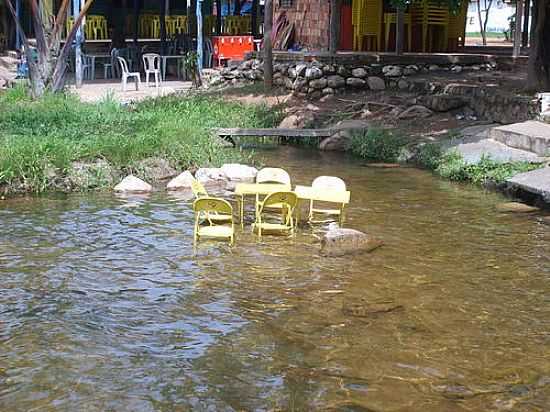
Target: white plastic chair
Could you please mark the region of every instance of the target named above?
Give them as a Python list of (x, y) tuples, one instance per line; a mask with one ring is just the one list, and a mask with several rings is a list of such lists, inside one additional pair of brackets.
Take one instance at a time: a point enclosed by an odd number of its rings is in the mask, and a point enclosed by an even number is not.
[(140, 72), (129, 72), (128, 66), (124, 58), (120, 57), (117, 57), (118, 60), (120, 64), (122, 73), (122, 79), (123, 91), (126, 91), (127, 83), (128, 78), (132, 77), (136, 79), (135, 80), (136, 91), (138, 91), (141, 84)]
[(82, 74), (82, 78), (86, 80), (95, 80), (91, 77), (93, 77), (93, 69), (92, 65), (93, 59), (89, 56), (85, 54), (81, 54)]
[(110, 55), (111, 57), (109, 62), (103, 64), (104, 70), (104, 79), (112, 78), (116, 76), (116, 72), (115, 67), (116, 58), (119, 57), (118, 50), (119, 49), (113, 48), (111, 51)]
[(153, 53), (147, 53), (142, 56), (146, 79), (146, 86), (149, 87), (149, 75), (153, 74), (155, 81), (155, 87), (158, 88), (160, 84), (160, 55)]

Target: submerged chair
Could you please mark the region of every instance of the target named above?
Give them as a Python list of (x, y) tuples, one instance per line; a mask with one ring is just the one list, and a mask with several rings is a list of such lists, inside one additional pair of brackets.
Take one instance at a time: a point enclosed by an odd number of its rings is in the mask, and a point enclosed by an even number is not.
[(145, 73), (146, 81), (146, 86), (149, 87), (149, 78), (151, 74), (154, 76), (155, 83), (155, 87), (158, 88), (160, 84), (160, 55), (153, 53), (147, 53), (142, 56), (143, 60), (143, 65)]
[[(346, 184), (342, 179), (332, 176), (318, 176), (312, 183), (312, 189), (323, 193), (323, 198), (327, 198), (327, 203), (333, 194), (334, 196), (335, 203), (339, 203), (337, 195), (342, 192), (346, 192)], [(308, 221), (311, 223), (324, 223), (332, 220), (333, 219), (315, 220), (315, 214), (338, 217), (341, 226), (343, 223), (343, 213), (345, 204), (342, 202), (340, 209), (332, 209), (315, 207), (315, 200), (310, 200), (309, 214)]]
[[(256, 179), (256, 183), (263, 183), (270, 184), (268, 183), (283, 184), (288, 185), (290, 188), (291, 180), (289, 174), (284, 170), (280, 168), (274, 168), (268, 167), (260, 170), (257, 174)], [(273, 204), (268, 207), (271, 209), (281, 209), (281, 205)], [(261, 202), (259, 195), (256, 195), (256, 210), (258, 210), (259, 203)]]
[[(195, 213), (194, 238), (195, 243), (202, 238), (207, 238), (228, 239), (232, 245), (234, 242), (234, 235), (233, 210), (231, 204), (225, 200), (217, 198), (207, 197), (203, 197), (194, 201), (193, 205), (193, 209)], [(230, 216), (231, 220), (227, 222), (221, 222), (211, 217), (220, 215)]]
[[(193, 179), (191, 185), (193, 193), (197, 200), (203, 198), (210, 198), (210, 196), (205, 188), (197, 179)], [(231, 214), (227, 214), (216, 212), (210, 213), (210, 220), (221, 223), (222, 222), (226, 222), (233, 221), (233, 216), (231, 212)]]
[[(259, 203), (256, 216), (256, 220), (253, 226), (253, 231), (257, 232), (259, 237), (261, 238), (262, 232), (284, 234), (294, 234), (294, 224), (293, 213), (298, 203), (297, 195), (293, 192), (286, 191), (284, 192), (275, 192), (268, 195), (266, 197), (263, 201)], [(264, 221), (267, 209), (276, 205), (280, 208), (282, 220), (281, 223), (272, 223)]]
[(126, 60), (122, 57), (117, 57), (118, 60), (120, 64), (122, 75), (123, 92), (124, 91), (126, 91), (127, 85), (127, 80), (132, 77), (135, 78), (135, 83), (136, 91), (138, 91), (141, 83), (140, 73), (138, 72), (129, 72), (128, 66)]

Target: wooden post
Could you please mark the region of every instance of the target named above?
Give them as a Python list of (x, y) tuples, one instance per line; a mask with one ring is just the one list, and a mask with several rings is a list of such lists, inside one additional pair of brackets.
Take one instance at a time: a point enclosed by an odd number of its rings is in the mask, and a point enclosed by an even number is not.
[[(21, 49), (22, 41), (21, 35), (19, 31), (16, 27), (16, 49), (19, 50)], [(15, 8), (18, 21), (21, 22), (21, 0), (16, 0), (16, 8)], [(12, 0), (8, 0), (6, 1), (10, 1)]]
[(133, 33), (133, 39), (135, 47), (139, 50), (138, 37), (139, 39), (139, 10), (140, 0), (134, 0), (133, 5), (134, 28)]
[(161, 0), (160, 5), (160, 33), (161, 53), (162, 55), (166, 54), (166, 0)]
[(403, 53), (404, 43), (404, 9), (398, 6), (396, 9), (396, 38), (395, 49), (396, 55), (400, 55)]
[[(82, 61), (82, 53), (81, 46), (83, 39), (83, 28), (84, 22), (78, 27), (75, 38), (75, 84), (77, 88), (81, 87), (83, 82)], [(81, 0), (73, 0), (73, 17), (75, 21), (80, 14), (81, 6)]]
[(222, 6), (221, 1), (223, 0), (216, 0), (216, 33), (218, 36), (222, 34)]
[(330, 35), (329, 52), (334, 55), (337, 51), (339, 46), (340, 25), (341, 5), (340, 0), (330, 0)]
[(235, 1), (234, 14), (236, 16), (240, 16), (241, 10), (241, 1), (239, 0), (233, 0)]
[(199, 77), (203, 67), (203, 32), (202, 9), (202, 0), (197, 0), (196, 5), (196, 9), (197, 31), (197, 65), (199, 73)]
[(522, 44), (523, 47), (527, 47), (529, 43), (530, 29), (529, 23), (530, 17), (531, 0), (525, 0), (524, 14), (523, 23)]
[(251, 18), (252, 34), (255, 39), (258, 35), (258, 11), (259, 1), (257, 0), (252, 0)]
[(514, 36), (513, 49), (513, 53), (512, 55), (514, 59), (520, 56), (521, 49), (522, 29), (522, 20), (524, 7), (523, 0), (517, 0), (516, 5), (516, 16)]
[(273, 61), (272, 42), (271, 35), (272, 37), (273, 14), (273, 4), (272, 0), (265, 0), (264, 9), (264, 46), (263, 54), (264, 60), (264, 85), (267, 90), (271, 90), (273, 86)]

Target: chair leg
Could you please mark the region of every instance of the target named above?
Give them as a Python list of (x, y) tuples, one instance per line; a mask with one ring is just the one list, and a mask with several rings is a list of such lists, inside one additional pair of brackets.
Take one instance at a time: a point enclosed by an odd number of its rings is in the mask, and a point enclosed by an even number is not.
[(137, 75), (135, 78), (135, 83), (136, 91), (139, 91), (140, 83), (140, 79)]
[(149, 88), (149, 79), (150, 75), (149, 71), (146, 71), (145, 75), (146, 77), (145, 82), (146, 80), (146, 88)]
[(124, 92), (126, 91), (127, 81), (127, 77), (123, 75), (122, 79), (123, 91)]

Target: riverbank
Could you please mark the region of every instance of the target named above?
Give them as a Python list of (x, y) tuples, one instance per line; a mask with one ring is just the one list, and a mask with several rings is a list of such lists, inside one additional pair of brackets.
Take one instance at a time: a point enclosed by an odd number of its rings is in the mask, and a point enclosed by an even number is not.
[(163, 97), (125, 106), (109, 98), (97, 104), (83, 103), (72, 94), (50, 95), (36, 101), (31, 100), (21, 87), (0, 94), (0, 194), (37, 193), (48, 191), (62, 191), (66, 192), (111, 189), (124, 175), (133, 174), (148, 181), (168, 179), (184, 170), (210, 166), (219, 166), (225, 163), (251, 160), (239, 150), (219, 150), (225, 143), (211, 135), (210, 129), (214, 127), (272, 127), (278, 121), (278, 112), (261, 105), (248, 105), (238, 102), (227, 102), (215, 97), (194, 95)]

